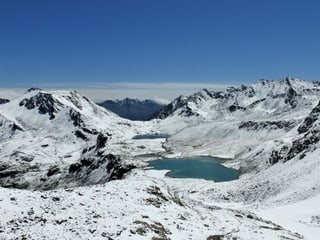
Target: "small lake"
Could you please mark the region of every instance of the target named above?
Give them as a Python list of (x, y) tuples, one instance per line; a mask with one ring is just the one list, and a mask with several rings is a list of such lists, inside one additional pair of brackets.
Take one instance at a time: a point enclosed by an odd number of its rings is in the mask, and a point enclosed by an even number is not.
[(230, 181), (233, 180), (238, 179), (239, 175), (238, 171), (234, 169), (225, 167), (220, 164), (221, 160), (215, 158), (209, 157), (189, 157), (191, 158), (169, 159), (163, 159), (155, 160), (150, 162), (150, 166), (158, 170), (172, 170), (165, 175), (170, 177), (181, 178), (199, 178), (209, 180), (213, 180), (216, 182)]
[(137, 140), (146, 139), (156, 139), (163, 138), (167, 138), (170, 136), (167, 134), (144, 134), (142, 135), (137, 135), (132, 138), (133, 139)]

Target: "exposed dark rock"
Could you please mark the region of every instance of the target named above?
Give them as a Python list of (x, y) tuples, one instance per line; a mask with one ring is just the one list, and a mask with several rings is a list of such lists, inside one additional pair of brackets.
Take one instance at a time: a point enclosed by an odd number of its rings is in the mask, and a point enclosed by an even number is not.
[(249, 215), (248, 213), (247, 218), (251, 219), (255, 219), (254, 218), (250, 213)]
[(28, 89), (27, 92), (38, 91), (43, 90), (40, 88), (36, 87), (32, 87)]
[(34, 160), (34, 156), (29, 154), (27, 154), (23, 152), (18, 151), (14, 151), (10, 156), (11, 158), (16, 160), (17, 161), (30, 162)]
[(155, 240), (170, 240), (170, 239), (167, 235), (173, 234), (168, 230), (170, 229), (166, 229), (161, 223), (157, 222), (149, 223), (144, 221), (136, 220), (136, 221), (132, 222), (140, 227), (137, 227), (135, 231), (132, 231), (142, 236), (146, 235), (147, 232), (152, 232), (158, 235), (153, 237), (150, 239)]
[(3, 187), (11, 187), (20, 186), (23, 181), (22, 180), (18, 178), (27, 172), (31, 170), (30, 164), (23, 162), (18, 165), (13, 162), (13, 163), (0, 162), (0, 185)]
[(272, 166), (273, 165), (277, 163), (283, 159), (286, 155), (288, 151), (289, 147), (288, 146), (284, 146), (279, 150), (274, 150), (271, 152), (271, 156), (269, 158), (269, 162)]
[(306, 132), (312, 127), (313, 123), (317, 121), (319, 119), (320, 111), (320, 100), (316, 107), (312, 110), (308, 117), (306, 117), (303, 123), (299, 126), (298, 130), (299, 134), (305, 133)]
[(60, 168), (58, 166), (54, 166), (52, 167), (48, 170), (47, 175), (49, 177), (55, 174), (60, 172)]
[(81, 127), (81, 129), (85, 132), (90, 134), (95, 135), (99, 133), (97, 130), (93, 129), (89, 129), (85, 127)]
[[(84, 123), (81, 117), (81, 116), (80, 112), (75, 111), (74, 109), (70, 109), (69, 114), (70, 118), (73, 123), (74, 126), (81, 128), (81, 130), (87, 133), (94, 135), (99, 134), (97, 133), (99, 132), (94, 129), (90, 129), (86, 128)], [(79, 137), (82, 138), (83, 138), (80, 133)]]
[(0, 98), (0, 104), (4, 104), (10, 102), (10, 100), (6, 99), (4, 99)]
[(241, 85), (240, 89), (242, 90), (240, 91), (243, 91), (245, 95), (246, 96), (250, 98), (255, 96), (255, 92), (252, 86), (249, 86)]
[(12, 183), (12, 187), (15, 188), (20, 189), (24, 189), (28, 188), (30, 183), (27, 181), (19, 181), (21, 182), (16, 182)]
[(224, 239), (224, 235), (209, 235), (211, 236), (207, 237), (207, 240), (223, 240)]
[(81, 118), (81, 114), (73, 109), (70, 109), (69, 114), (74, 126), (80, 126), (84, 123), (83, 122)]
[(319, 132), (315, 133), (316, 132), (305, 135), (304, 137), (297, 140), (293, 141), (292, 145), (286, 156), (285, 161), (287, 161), (293, 158), (299, 154), (306, 150), (308, 150), (312, 147), (311, 146), (319, 142), (320, 138), (319, 137)]
[(0, 114), (0, 131), (2, 127), (3, 128), (7, 131), (5, 132), (10, 133), (8, 134), (13, 135), (17, 130), (21, 131), (23, 131), (25, 130), (14, 122), (8, 119), (7, 118)]
[(320, 140), (320, 128), (319, 124), (320, 106), (320, 101), (318, 104), (305, 119), (298, 129), (298, 133), (302, 135), (291, 143), (291, 145), (287, 145), (283, 146), (280, 150), (273, 150), (269, 159), (270, 164), (274, 164), (280, 161), (288, 161), (294, 158), (299, 155), (301, 160), (305, 156), (306, 152), (311, 151), (314, 147)]
[(225, 97), (224, 93), (220, 91), (221, 92), (213, 92), (212, 94), (214, 99), (223, 99)]
[(289, 85), (289, 88), (286, 94), (285, 101), (286, 104), (290, 104), (292, 108), (295, 108), (297, 106), (298, 102), (299, 101), (295, 98), (299, 95), (297, 93), (293, 88), (291, 82), (291, 81), (295, 80), (289, 77), (287, 77), (286, 79), (285, 77), (285, 82), (288, 87)]
[(262, 98), (262, 99), (257, 100), (252, 103), (247, 107), (252, 108), (253, 108), (260, 103), (266, 100), (266, 98)]
[(315, 133), (314, 131), (314, 133), (310, 133), (292, 142), (291, 146), (287, 146), (287, 145), (283, 146), (280, 150), (273, 150), (269, 159), (270, 164), (274, 164), (280, 161), (285, 162), (290, 160), (300, 154), (301, 155), (300, 159), (304, 157), (306, 151), (310, 151), (312, 148), (312, 146), (319, 142), (320, 138), (319, 136), (319, 132)]
[(19, 126), (15, 124), (12, 125), (12, 130), (14, 131), (18, 130), (23, 131), (23, 129)]
[(182, 96), (180, 96), (177, 98), (171, 103), (167, 105), (158, 111), (154, 113), (152, 117), (150, 118), (153, 119), (157, 118), (160, 119), (164, 119), (178, 109), (183, 107), (187, 102), (187, 99)]
[(69, 173), (72, 174), (77, 174), (73, 177), (80, 178), (85, 178), (85, 177), (90, 175), (92, 171), (96, 169), (101, 168), (105, 165), (106, 176), (109, 175), (108, 179), (103, 181), (118, 179), (122, 178), (124, 174), (128, 172), (132, 169), (136, 167), (132, 165), (123, 165), (122, 166), (120, 157), (116, 156), (112, 154), (107, 154), (109, 155), (102, 156), (98, 158), (96, 157), (92, 157), (88, 156), (84, 157), (77, 163), (71, 164), (69, 168)]
[(296, 124), (296, 122), (294, 121), (261, 121), (259, 122), (250, 121), (246, 122), (242, 122), (239, 126), (239, 129), (245, 129), (249, 131), (251, 130), (268, 129), (274, 130), (279, 129), (283, 129), (287, 131), (292, 129)]
[(97, 138), (96, 148), (98, 149), (100, 148), (104, 148), (108, 139), (108, 136), (106, 136), (101, 133), (100, 133)]
[(247, 108), (236, 105), (232, 105), (228, 107), (228, 109), (231, 113), (232, 112), (239, 110), (245, 111), (246, 109)]
[(19, 173), (23, 173), (24, 172), (18, 169), (14, 169), (16, 168), (10, 169), (11, 168), (4, 170), (0, 171), (0, 178), (11, 177), (13, 177)]
[(81, 110), (82, 110), (82, 106), (79, 101), (78, 93), (76, 91), (72, 91), (71, 90), (70, 95), (66, 96), (66, 99), (73, 103), (74, 106)]
[(90, 151), (95, 148), (95, 146), (91, 146), (87, 148), (85, 148), (83, 149), (82, 154), (86, 153), (86, 152)]
[(77, 137), (83, 140), (87, 141), (88, 139), (86, 135), (81, 131), (80, 130), (76, 130), (75, 133), (76, 137)]
[(82, 164), (80, 163), (73, 163), (75, 164), (71, 164), (69, 167), (69, 173), (74, 173), (80, 170), (82, 166)]
[(52, 97), (52, 95), (48, 93), (40, 92), (38, 94), (28, 99), (27, 98), (22, 100), (19, 104), (19, 106), (25, 106), (28, 110), (33, 109), (37, 107), (40, 114), (47, 114), (48, 112), (49, 118), (51, 120), (55, 118), (55, 114), (53, 113), (57, 113), (58, 109), (58, 106), (61, 106), (62, 104)]
[(53, 199), (52, 200), (56, 202), (61, 200), (60, 199), (60, 198), (55, 196), (51, 198)]
[(127, 98), (123, 100), (108, 100), (101, 103), (99, 103), (99, 105), (117, 114), (121, 117), (126, 118), (132, 120), (138, 120), (145, 121), (151, 118), (153, 114), (165, 106), (163, 105), (151, 100), (147, 100), (141, 101), (137, 99), (131, 99)]

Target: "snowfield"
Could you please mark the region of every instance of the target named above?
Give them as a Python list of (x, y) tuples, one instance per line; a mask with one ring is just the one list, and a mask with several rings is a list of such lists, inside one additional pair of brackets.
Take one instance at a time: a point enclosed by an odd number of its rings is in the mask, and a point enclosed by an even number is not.
[[(188, 97), (179, 97), (156, 114), (154, 119), (148, 122), (130, 121), (121, 118), (73, 91), (45, 91), (36, 89), (0, 106), (0, 239), (209, 239), (244, 239), (319, 239), (320, 233), (320, 147), (320, 84), (289, 78), (277, 81), (263, 80), (249, 86), (230, 88), (223, 92), (210, 92), (206, 89)], [(217, 183), (200, 179), (180, 179), (165, 177), (166, 171), (150, 170), (147, 162), (157, 157), (214, 156), (227, 159), (223, 164), (238, 169), (242, 175), (238, 180)], [(158, 133), (170, 134), (167, 139), (131, 139), (136, 135)]]

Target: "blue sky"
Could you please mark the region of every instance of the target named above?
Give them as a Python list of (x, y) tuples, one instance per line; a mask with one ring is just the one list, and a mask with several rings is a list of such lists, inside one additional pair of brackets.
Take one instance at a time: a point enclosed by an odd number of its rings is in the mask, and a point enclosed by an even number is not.
[[(158, 86), (170, 86), (167, 90), (163, 87), (158, 89), (158, 97), (170, 98), (181, 93), (187, 93), (182, 90), (194, 91), (201, 86), (211, 88), (244, 83), (251, 83), (261, 78), (278, 79), (290, 75), (301, 79), (312, 80), (320, 79), (319, 57), (320, 53), (320, 22), (320, 1), (282, 0), (193, 0), (74, 0), (0, 0), (0, 88), (26, 88), (33, 86), (48, 88), (64, 88), (109, 90), (105, 98), (120, 98), (128, 96), (132, 89), (132, 97), (149, 97), (156, 94)], [(180, 84), (181, 92), (176, 84)], [(174, 84), (174, 90), (169, 83)]]

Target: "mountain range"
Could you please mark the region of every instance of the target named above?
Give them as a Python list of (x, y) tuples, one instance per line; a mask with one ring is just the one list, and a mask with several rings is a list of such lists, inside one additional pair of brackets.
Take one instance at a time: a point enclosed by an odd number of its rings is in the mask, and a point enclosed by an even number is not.
[(117, 114), (121, 117), (132, 120), (135, 120), (146, 121), (150, 119), (156, 111), (160, 110), (164, 105), (152, 100), (142, 100), (126, 98), (122, 100), (107, 100), (97, 104), (101, 106), (102, 106), (111, 111)]
[[(2, 217), (0, 224), (0, 238), (11, 239), (58, 239), (63, 237), (67, 239), (263, 239), (317, 239), (320, 233), (320, 209), (318, 205), (320, 198), (320, 142), (320, 82), (305, 81), (289, 77), (279, 80), (260, 80), (253, 84), (230, 87), (223, 91), (211, 91), (204, 89), (190, 96), (180, 96), (169, 104), (155, 111), (149, 121), (132, 121), (121, 117), (73, 91), (51, 91), (32, 89), (19, 97), (0, 105), (0, 213)], [(174, 158), (191, 156), (211, 156), (224, 159), (223, 165), (239, 170), (240, 176), (238, 180), (218, 183), (201, 179), (180, 179), (165, 177), (166, 171), (148, 169), (148, 161), (157, 158)], [(137, 134), (166, 134), (167, 138), (153, 139), (133, 139)], [(126, 106), (132, 100), (128, 99), (116, 104)]]

